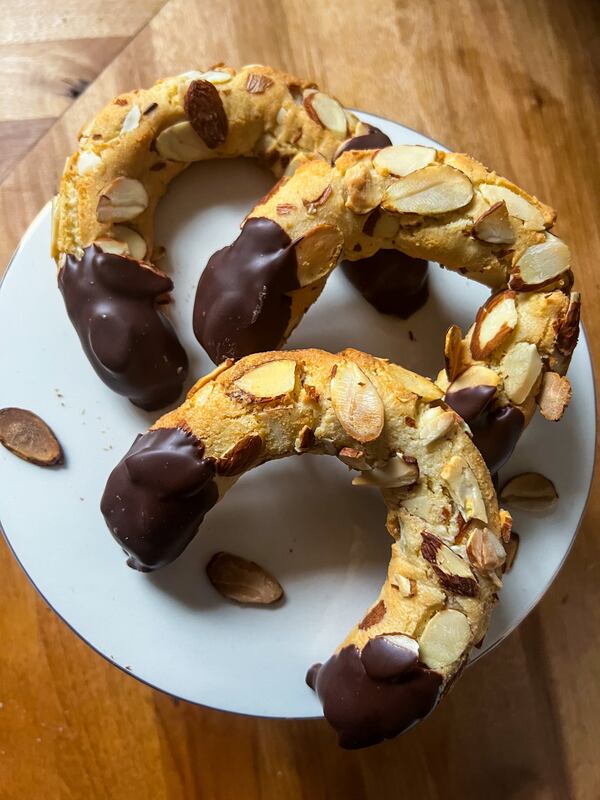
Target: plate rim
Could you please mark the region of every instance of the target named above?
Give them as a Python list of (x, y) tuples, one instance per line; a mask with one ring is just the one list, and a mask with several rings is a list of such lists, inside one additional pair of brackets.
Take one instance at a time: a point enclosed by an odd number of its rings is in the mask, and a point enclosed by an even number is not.
[[(504, 631), (502, 635), (484, 651), (472, 652), (466, 664), (467, 668), (492, 652), (519, 628), (532, 612), (542, 601), (558, 576), (571, 552), (588, 510), (593, 482), (598, 461), (597, 450), (598, 428), (597, 419), (598, 405), (596, 375), (592, 353), (585, 330), (585, 324), (581, 322), (578, 346), (583, 345), (588, 359), (593, 387), (594, 447), (590, 475), (582, 510), (567, 547), (560, 561), (539, 594), (529, 605), (520, 618)], [(182, 697), (159, 686), (143, 678), (133, 670), (125, 667), (103, 652), (74, 627), (49, 601), (31, 576), (18, 556), (0, 519), (0, 532), (11, 554), (29, 582), (43, 601), (52, 611), (81, 641), (110, 665), (117, 668), (125, 675), (162, 694), (196, 706), (229, 714), (258, 719), (287, 720), (323, 720), (323, 714), (293, 716), (262, 713), (253, 713), (215, 706), (200, 701)], [(0, 279), (0, 292), (16, 257), (34, 226), (52, 204), (52, 200), (48, 200), (30, 222), (13, 252)], [(446, 152), (451, 152), (447, 146), (417, 129), (398, 121), (376, 113), (349, 107), (349, 110), (401, 127), (427, 139)]]

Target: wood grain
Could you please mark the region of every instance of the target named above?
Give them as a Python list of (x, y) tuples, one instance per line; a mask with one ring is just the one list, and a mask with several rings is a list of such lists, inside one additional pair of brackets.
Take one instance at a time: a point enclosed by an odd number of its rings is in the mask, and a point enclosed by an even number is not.
[[(40, 600), (3, 544), (0, 560), (0, 798), (124, 798), (307, 799), (452, 798), (597, 800), (600, 783), (597, 737), (600, 702), (598, 663), (600, 655), (600, 500), (596, 478), (586, 518), (572, 554), (544, 600), (514, 635), (468, 672), (433, 716), (404, 737), (369, 750), (349, 753), (337, 749), (331, 731), (321, 722), (268, 721), (234, 716), (183, 704), (133, 681), (87, 648)], [(576, 278), (583, 294), (586, 329), (594, 351), (600, 342), (599, 283), (600, 228), (595, 217), (600, 204), (600, 72), (599, 68), (600, 7), (595, 0), (437, 0), (381, 0), (373, 7), (356, 0), (255, 0), (251, 3), (223, 0), (218, 4), (171, 0), (65, 112), (0, 186), (0, 263), (5, 263), (30, 220), (51, 195), (78, 126), (118, 91), (148, 83), (160, 76), (222, 60), (237, 64), (262, 61), (315, 79), (349, 105), (381, 113), (420, 130), (454, 148), (466, 150), (554, 205), (559, 211), (559, 232), (573, 247)], [(97, 35), (111, 40), (122, 35), (128, 4), (105, 2), (111, 13), (97, 17)], [(28, 24), (29, 36), (43, 40), (49, 28), (27, 19), (23, 4), (9, 1), (13, 44)], [(73, 39), (90, 35), (74, 14)], [(39, 115), (50, 113), (41, 102)]]

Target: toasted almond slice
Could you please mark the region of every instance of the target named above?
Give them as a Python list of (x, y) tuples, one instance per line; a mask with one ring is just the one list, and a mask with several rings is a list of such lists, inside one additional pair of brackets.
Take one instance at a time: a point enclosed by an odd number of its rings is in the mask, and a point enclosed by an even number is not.
[(342, 106), (334, 99), (321, 92), (317, 91), (306, 95), (304, 99), (304, 106), (308, 114), (312, 119), (323, 127), (328, 129), (333, 133), (340, 138), (346, 136), (347, 130), (347, 120)]
[(211, 152), (204, 142), (193, 129), (189, 121), (183, 121), (170, 126), (161, 132), (156, 139), (156, 149), (160, 156), (165, 159), (178, 162), (191, 162), (201, 160), (210, 156)]
[(330, 384), (331, 400), (335, 414), (346, 433), (358, 441), (364, 443), (377, 439), (381, 433), (384, 423), (384, 408), (383, 403), (374, 385), (364, 372), (352, 361), (342, 361), (334, 370)]
[(526, 342), (518, 342), (508, 350), (501, 362), (500, 369), (504, 377), (504, 389), (510, 400), (516, 404), (520, 404), (525, 401), (541, 373), (542, 362), (536, 346)]
[(229, 477), (240, 475), (254, 465), (262, 451), (263, 441), (261, 436), (257, 434), (249, 434), (236, 443), (225, 452), (216, 462), (216, 470), (217, 474)]
[(540, 393), (537, 398), (538, 405), (542, 414), (547, 420), (554, 421), (560, 420), (571, 399), (572, 393), (571, 385), (568, 379), (554, 372), (546, 372), (543, 377)]
[(432, 669), (441, 669), (455, 662), (465, 654), (471, 638), (471, 629), (467, 617), (462, 613), (454, 609), (445, 609), (434, 615), (429, 621), (425, 627), (419, 641), (421, 661)]
[(374, 156), (373, 163), (378, 172), (384, 176), (391, 175), (399, 177), (403, 177), (436, 161), (436, 149), (418, 145), (397, 145), (383, 148)]
[(363, 471), (371, 468), (367, 461), (364, 451), (349, 447), (343, 447), (338, 454), (338, 458), (350, 468)]
[(145, 240), (138, 232), (127, 226), (121, 225), (113, 225), (112, 232), (116, 238), (127, 245), (129, 255), (136, 260), (143, 260), (147, 253), (147, 246)]
[(506, 545), (506, 559), (503, 572), (507, 574), (511, 571), (518, 552), (520, 541), (519, 535), (514, 531)]
[(465, 520), (477, 519), (487, 523), (488, 519), (485, 506), (479, 485), (473, 472), (462, 456), (452, 456), (448, 462), (443, 466), (440, 475), (446, 484), (455, 503)]
[(102, 162), (102, 158), (94, 152), (90, 150), (84, 150), (79, 153), (77, 160), (77, 171), (79, 175), (83, 175), (99, 166)]
[(570, 357), (577, 343), (579, 332), (580, 313), (581, 301), (579, 292), (571, 292), (567, 312), (558, 329), (556, 339), (556, 345), (559, 352), (565, 356)]
[(521, 291), (525, 291), (540, 287), (553, 281), (564, 272), (568, 270), (570, 265), (570, 250), (566, 244), (550, 233), (546, 233), (546, 238), (544, 242), (530, 246), (520, 257), (516, 263), (516, 268), (511, 275), (509, 281), (509, 287)]
[(494, 184), (484, 184), (479, 185), (479, 191), (487, 202), (492, 206), (500, 202), (504, 202), (508, 208), (508, 212), (513, 216), (522, 220), (525, 227), (530, 230), (543, 231), (545, 228), (545, 223), (544, 216), (538, 208), (527, 200), (513, 191), (505, 187)]
[(234, 363), (233, 359), (226, 359), (226, 360), (217, 365), (213, 370), (200, 378), (198, 380), (190, 389), (187, 394), (187, 399), (191, 400), (203, 387), (212, 382), (222, 373), (229, 369)]
[(452, 550), (437, 537), (426, 531), (422, 531), (421, 553), (423, 558), (431, 564), (442, 587), (453, 594), (470, 597), (476, 597), (479, 591), (478, 582), (469, 565), (463, 558)]
[(198, 79), (207, 81), (215, 85), (217, 85), (229, 82), (234, 76), (229, 72), (221, 70), (210, 70), (202, 73), (195, 74), (193, 79)]
[(473, 187), (468, 177), (458, 170), (447, 165), (437, 164), (424, 167), (392, 183), (384, 193), (383, 208), (400, 213), (413, 213), (426, 216), (442, 214), (462, 208), (469, 203), (473, 195)]
[(102, 237), (95, 240), (93, 244), (100, 248), (105, 253), (122, 256), (129, 257), (129, 248), (126, 242), (109, 237)]
[(445, 338), (444, 353), (446, 370), (447, 376), (449, 381), (454, 381), (459, 374), (464, 371), (465, 366), (463, 356), (462, 332), (459, 326), (454, 324), (448, 330)]
[(294, 448), (297, 453), (302, 453), (312, 448), (315, 443), (315, 436), (313, 430), (308, 425), (304, 425), (299, 432), (294, 444)]
[(470, 346), (472, 357), (478, 360), (484, 360), (495, 350), (499, 347), (506, 338), (516, 327), (518, 320), (514, 291), (506, 290), (491, 297), (478, 311), (475, 325), (471, 339)]
[(280, 401), (290, 398), (296, 387), (297, 377), (297, 362), (290, 359), (279, 359), (264, 363), (247, 371), (233, 383), (236, 389), (241, 391), (243, 397), (240, 399), (249, 399), (254, 402)]
[(29, 410), (14, 407), (0, 409), (0, 444), (22, 459), (40, 466), (50, 466), (61, 463), (63, 459), (62, 449), (55, 435), (46, 423), (39, 417)]
[(382, 467), (378, 467), (365, 471), (359, 476), (353, 479), (352, 484), (356, 486), (370, 486), (382, 489), (397, 488), (414, 484), (419, 478), (419, 470), (418, 465), (415, 459), (404, 456), (399, 453), (390, 458), (388, 462)]
[(391, 363), (388, 366), (388, 370), (394, 378), (404, 389), (421, 397), (428, 402), (443, 398), (443, 391), (429, 379), (412, 372), (398, 365)]
[(372, 179), (371, 171), (368, 166), (364, 161), (360, 161), (345, 172), (344, 179), (347, 190), (347, 194), (345, 206), (357, 214), (365, 214), (371, 211), (379, 205), (383, 196), (383, 189), (377, 182)]
[(554, 485), (549, 479), (538, 473), (531, 472), (518, 475), (509, 480), (502, 489), (499, 495), (501, 501), (516, 509), (533, 512), (550, 510), (555, 506), (558, 500), (558, 494)]
[(140, 107), (134, 104), (129, 110), (123, 121), (120, 133), (123, 134), (133, 131), (138, 127), (142, 115)]
[(119, 222), (131, 220), (138, 216), (147, 208), (149, 201), (148, 195), (144, 186), (139, 180), (125, 177), (117, 177), (103, 189), (98, 201), (96, 215), (98, 222)]
[(376, 238), (393, 240), (397, 234), (400, 228), (400, 221), (396, 216), (386, 213), (380, 213), (377, 218), (373, 227), (372, 236)]
[(506, 201), (502, 200), (493, 205), (481, 215), (478, 218), (473, 225), (472, 233), (475, 238), (490, 244), (514, 244), (516, 237), (510, 222)]
[(396, 586), (402, 596), (407, 598), (415, 595), (417, 587), (415, 580), (399, 574), (394, 574), (390, 582), (392, 586)]
[(456, 422), (456, 417), (451, 411), (445, 411), (439, 407), (432, 407), (426, 409), (421, 415), (419, 422), (419, 435), (425, 444), (432, 444), (445, 437), (455, 428)]
[(474, 526), (467, 540), (466, 551), (471, 563), (479, 570), (484, 573), (489, 573), (501, 568), (505, 561), (506, 557), (506, 552), (501, 542), (493, 533), (489, 528), (485, 527)]
[(220, 594), (229, 599), (242, 603), (270, 604), (280, 599), (283, 594), (283, 590), (279, 582), (266, 570), (254, 562), (233, 554), (224, 552), (219, 552), (214, 555), (207, 565), (206, 571), (210, 581)]
[(503, 542), (506, 543), (508, 542), (511, 536), (512, 528), (512, 522), (513, 522), (511, 514), (506, 509), (500, 508), (499, 512), (501, 531), (501, 537)]
[(333, 268), (337, 262), (343, 245), (343, 237), (339, 228), (328, 224), (321, 224), (306, 233), (295, 245), (295, 249), (298, 268), (297, 278), (301, 287), (311, 284), (327, 275)]
[(446, 394), (477, 386), (484, 386), (497, 387), (500, 382), (500, 376), (494, 371), (481, 365), (474, 365), (466, 370), (455, 380), (450, 385), (447, 390)]

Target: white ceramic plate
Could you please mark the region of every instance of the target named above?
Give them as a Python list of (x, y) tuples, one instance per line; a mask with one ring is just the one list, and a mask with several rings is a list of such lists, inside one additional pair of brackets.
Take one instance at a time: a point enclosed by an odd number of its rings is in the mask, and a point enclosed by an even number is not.
[[(321, 715), (319, 703), (303, 681), (307, 667), (329, 655), (376, 596), (385, 575), (391, 541), (384, 528), (385, 512), (379, 492), (351, 487), (349, 470), (334, 459), (310, 456), (268, 464), (244, 477), (207, 517), (197, 538), (178, 561), (156, 574), (144, 575), (126, 568), (122, 551), (109, 535), (99, 511), (99, 501), (108, 473), (138, 434), (155, 419), (106, 389), (86, 361), (57, 289), (54, 265), (49, 256), (50, 211), (47, 205), (26, 233), (0, 290), (0, 407), (19, 406), (34, 410), (52, 426), (66, 450), (66, 466), (48, 471), (25, 463), (0, 447), (0, 518), (12, 551), (45, 599), (79, 635), (103, 655), (143, 681), (183, 699), (222, 709), (264, 716), (308, 717)], [(540, 470), (555, 482), (561, 498), (556, 510), (545, 516), (515, 513), (515, 527), (521, 535), (521, 547), (479, 657), (515, 628), (544, 593), (568, 552), (583, 512), (592, 475), (595, 433), (594, 389), (588, 348), (583, 334), (570, 369), (574, 399), (561, 423), (547, 423), (539, 415), (525, 433), (503, 477), (525, 470)], [(169, 256), (162, 265), (174, 275), (176, 289), (172, 315), (191, 360), (190, 383), (213, 366), (192, 335), (191, 316), (197, 277), (212, 252), (235, 239), (242, 218), (273, 181), (251, 161), (196, 164), (175, 181), (158, 213), (157, 240), (166, 246)], [(332, 275), (325, 292), (288, 343), (290, 347), (317, 347), (335, 351), (351, 346), (388, 358), (432, 377), (441, 369), (444, 332), (453, 321), (467, 329), (488, 290), (435, 266), (430, 271), (430, 298), (427, 306), (406, 322), (379, 314), (369, 306), (338, 271)], [(203, 571), (212, 553), (224, 549), (258, 561), (278, 577), (286, 590), (285, 602), (273, 608), (242, 608), (219, 597)], [(430, 139), (394, 123), (363, 114), (397, 142), (432, 144)]]

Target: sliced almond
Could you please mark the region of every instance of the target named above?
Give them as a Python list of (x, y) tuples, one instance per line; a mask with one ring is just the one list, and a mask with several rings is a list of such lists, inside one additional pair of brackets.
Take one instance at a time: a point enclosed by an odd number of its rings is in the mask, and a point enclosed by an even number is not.
[(499, 494), (500, 500), (515, 509), (534, 512), (551, 510), (558, 502), (558, 494), (554, 485), (549, 479), (538, 473), (530, 472), (515, 476), (506, 483)]
[(296, 452), (301, 453), (306, 451), (313, 447), (315, 443), (315, 436), (313, 431), (309, 426), (305, 425), (301, 429), (295, 441), (294, 448)]
[(520, 404), (525, 401), (541, 373), (542, 362), (536, 346), (526, 342), (517, 342), (505, 355), (500, 365), (500, 369), (504, 377), (504, 389), (510, 400), (516, 404)]
[(506, 558), (505, 550), (501, 542), (488, 527), (474, 527), (467, 540), (466, 549), (467, 554), (472, 564), (479, 570), (484, 573), (489, 573), (500, 569), (504, 563)]
[(445, 337), (444, 352), (446, 370), (447, 376), (449, 381), (454, 381), (459, 374), (464, 371), (465, 366), (464, 361), (463, 354), (462, 331), (458, 325), (453, 324), (448, 330)]
[(516, 237), (511, 225), (506, 202), (503, 200), (494, 204), (487, 210), (482, 213), (473, 224), (472, 235), (476, 238), (487, 243), (494, 244), (514, 244)]
[(396, 454), (390, 458), (386, 464), (382, 467), (377, 467), (364, 472), (359, 476), (353, 479), (352, 484), (356, 486), (370, 486), (382, 489), (397, 488), (414, 484), (419, 478), (419, 470), (418, 465), (415, 459), (409, 458), (400, 454)]
[(58, 240), (60, 229), (62, 203), (60, 195), (55, 195), (52, 200), (51, 213), (51, 257), (57, 260), (59, 253)]
[[(247, 371), (232, 384), (242, 395), (241, 399), (248, 399), (254, 402), (282, 401), (286, 399), (290, 399), (296, 387), (297, 377), (297, 362), (290, 359), (280, 359), (264, 363)], [(236, 399), (240, 395), (236, 394)]]
[(63, 459), (62, 449), (56, 437), (46, 423), (34, 413), (25, 409), (10, 407), (8, 408), (0, 409), (0, 443), (20, 458), (34, 464), (41, 466), (50, 466), (62, 463)]
[(508, 542), (511, 536), (512, 528), (512, 517), (510, 513), (504, 508), (499, 509), (500, 524), (500, 528), (501, 538), (504, 543)]
[(234, 363), (233, 359), (227, 359), (218, 365), (210, 372), (198, 379), (198, 380), (190, 389), (187, 394), (187, 399), (191, 400), (203, 387), (212, 382), (222, 373), (229, 369)]
[(511, 275), (509, 281), (509, 287), (520, 291), (534, 289), (550, 283), (560, 275), (569, 269), (570, 263), (570, 250), (566, 244), (550, 233), (546, 233), (546, 238), (544, 242), (530, 246), (520, 257), (516, 263), (516, 268)]
[(396, 364), (390, 363), (388, 366), (388, 371), (391, 375), (404, 389), (421, 397), (428, 402), (440, 399), (444, 396), (441, 389), (429, 379), (419, 375)]
[(515, 292), (508, 290), (493, 295), (478, 311), (475, 325), (471, 339), (470, 346), (472, 357), (478, 360), (484, 360), (495, 350), (499, 347), (506, 338), (516, 328), (518, 317), (515, 300)]
[(543, 231), (545, 228), (545, 222), (543, 214), (537, 207), (521, 196), (506, 187), (486, 183), (478, 185), (479, 191), (486, 201), (492, 206), (500, 202), (504, 202), (510, 214), (522, 220), (526, 229), (538, 231)]
[(387, 609), (384, 600), (379, 600), (367, 613), (358, 625), (359, 630), (367, 630), (372, 627), (373, 627), (381, 622), (385, 616)]
[(229, 82), (234, 76), (229, 72), (221, 70), (210, 70), (205, 72), (194, 74), (194, 79), (199, 79), (207, 81), (215, 85), (217, 85)]
[(345, 137), (347, 132), (347, 120), (343, 108), (336, 100), (321, 92), (316, 91), (306, 95), (304, 99), (304, 106), (308, 114), (312, 119), (323, 127), (328, 129), (333, 133), (340, 138)]
[(243, 604), (270, 604), (275, 602), (283, 596), (283, 589), (275, 577), (253, 561), (225, 552), (219, 552), (212, 557), (206, 568), (207, 575), (212, 584), (219, 593), (227, 598)]
[(403, 177), (436, 161), (436, 149), (418, 145), (396, 145), (383, 148), (374, 156), (373, 163), (378, 172), (384, 176), (391, 175), (399, 177)]
[(138, 127), (142, 114), (140, 107), (134, 104), (130, 109), (124, 119), (122, 124), (120, 133), (123, 134), (133, 131)]
[(343, 447), (338, 454), (338, 458), (351, 469), (361, 470), (362, 471), (370, 469), (370, 466), (367, 461), (364, 451), (349, 447)]
[(441, 164), (427, 166), (397, 180), (388, 187), (385, 193), (383, 203), (384, 208), (399, 213), (411, 213), (428, 216), (442, 214), (462, 208), (471, 201), (473, 194), (473, 187), (469, 179), (465, 174), (450, 166)]
[(503, 572), (507, 574), (511, 571), (518, 552), (520, 541), (520, 536), (514, 531), (506, 545), (506, 559)]
[(480, 386), (498, 387), (500, 381), (500, 377), (495, 371), (481, 365), (474, 365), (466, 370), (448, 386), (447, 394), (459, 391), (463, 389)]
[(419, 434), (424, 443), (429, 445), (444, 438), (455, 428), (456, 422), (456, 417), (452, 412), (446, 411), (439, 407), (432, 407), (426, 409), (421, 415), (419, 422)]
[(448, 462), (443, 466), (440, 474), (447, 486), (452, 498), (465, 520), (477, 519), (487, 523), (488, 518), (480, 487), (473, 472), (462, 456), (452, 456)]
[(477, 580), (468, 563), (459, 555), (452, 550), (437, 537), (426, 531), (422, 531), (421, 553), (423, 558), (431, 564), (442, 587), (453, 594), (470, 597), (478, 596), (479, 588)]
[(297, 277), (301, 287), (311, 284), (327, 275), (333, 268), (337, 262), (343, 245), (343, 237), (339, 228), (328, 224), (323, 224), (317, 226), (304, 235), (295, 245), (295, 250), (298, 267)]
[(558, 329), (556, 340), (556, 345), (559, 352), (568, 357), (572, 355), (574, 349), (577, 343), (579, 332), (580, 313), (581, 301), (579, 292), (571, 292), (567, 312)]
[(379, 205), (383, 196), (383, 188), (378, 182), (374, 180), (368, 165), (364, 161), (360, 161), (345, 172), (344, 181), (347, 191), (345, 206), (357, 214), (365, 214), (371, 211)]
[(417, 588), (415, 580), (399, 574), (394, 574), (391, 580), (391, 585), (397, 587), (401, 595), (406, 598), (414, 596)]
[(100, 248), (105, 253), (127, 257), (129, 254), (129, 248), (126, 242), (109, 237), (102, 237), (95, 240), (93, 244)]
[(425, 627), (419, 641), (421, 661), (432, 669), (440, 669), (448, 666), (456, 661), (465, 654), (471, 638), (471, 629), (467, 617), (462, 613), (453, 609), (446, 609), (439, 612), (432, 617)]
[(98, 222), (119, 222), (131, 220), (137, 217), (148, 207), (149, 199), (145, 188), (140, 181), (133, 178), (117, 177), (103, 189), (98, 201), (96, 215)]
[(364, 372), (352, 361), (342, 361), (334, 371), (330, 384), (331, 400), (335, 414), (346, 433), (358, 441), (364, 443), (377, 439), (381, 433), (384, 423), (384, 408), (383, 403), (374, 385)]
[(156, 139), (156, 150), (162, 158), (177, 162), (191, 162), (201, 160), (210, 157), (210, 150), (194, 130), (188, 121), (183, 121), (170, 126), (161, 132)]
[(217, 474), (229, 477), (240, 475), (254, 465), (261, 453), (263, 444), (262, 436), (256, 434), (249, 434), (243, 438), (227, 450), (216, 462), (216, 470)]
[(79, 153), (77, 160), (77, 171), (79, 175), (84, 175), (102, 164), (102, 158), (94, 152), (90, 150), (84, 150)]
[(400, 228), (400, 221), (396, 216), (386, 213), (380, 213), (375, 221), (371, 235), (376, 238), (391, 240), (395, 238)]
[(146, 257), (147, 251), (147, 246), (145, 240), (138, 232), (127, 226), (120, 225), (116, 225), (111, 229), (115, 237), (126, 244), (128, 249), (129, 255), (136, 260), (142, 260)]
[(253, 94), (262, 94), (274, 84), (273, 80), (266, 75), (255, 73), (249, 73), (246, 82), (246, 92)]
[(554, 372), (546, 372), (543, 377), (540, 392), (537, 398), (538, 405), (542, 414), (547, 420), (554, 421), (560, 420), (571, 399), (572, 393), (572, 388), (568, 379)]

